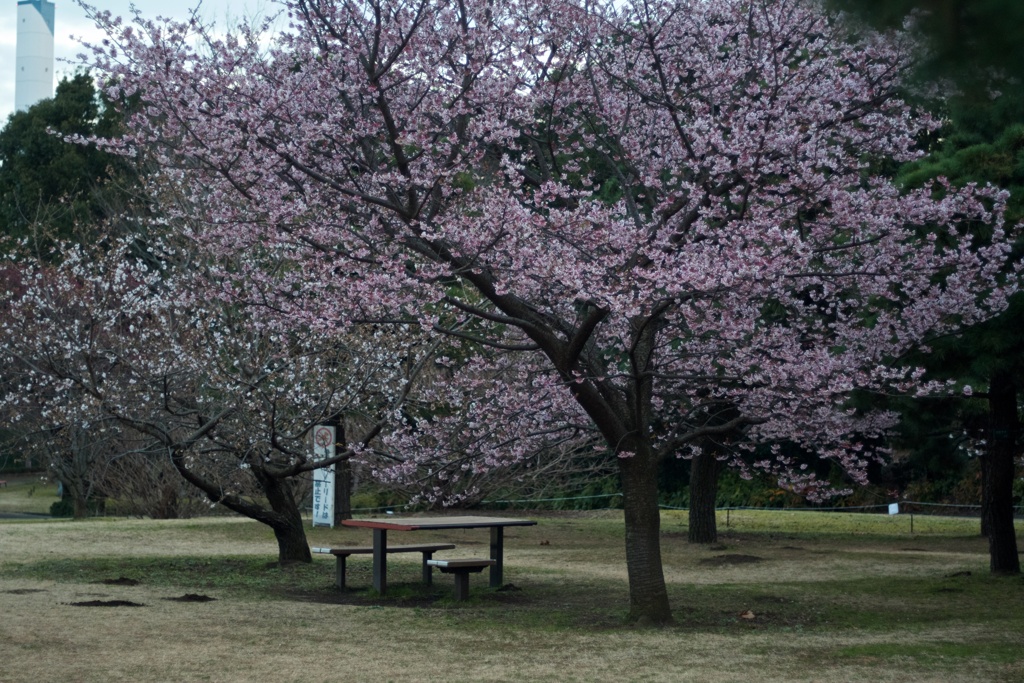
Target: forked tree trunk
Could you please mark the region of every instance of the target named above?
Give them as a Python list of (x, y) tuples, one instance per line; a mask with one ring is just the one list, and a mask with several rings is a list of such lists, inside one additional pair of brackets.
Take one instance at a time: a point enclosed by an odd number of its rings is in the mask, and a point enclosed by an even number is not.
[(717, 542), (716, 502), (719, 476), (723, 466), (712, 449), (704, 448), (691, 461), (688, 542), (696, 544), (709, 544)]
[(988, 451), (984, 457), (988, 459), (987, 466), (983, 468), (982, 489), (984, 524), (989, 540), (990, 570), (994, 574), (1020, 574), (1020, 563), (1014, 526), (1013, 493), (1016, 449), (1019, 427), (1016, 386), (1008, 374), (1000, 372), (995, 374), (991, 380), (989, 392), (990, 414), (990, 429), (987, 435)]
[(252, 473), (267, 498), (271, 510), (242, 497), (230, 494), (224, 495), (217, 483), (206, 480), (188, 467), (182, 451), (173, 451), (170, 459), (184, 479), (204, 492), (211, 501), (222, 505), (233, 511), (267, 525), (272, 529), (278, 543), (280, 564), (311, 563), (312, 557), (307, 541), (299, 507), (294, 497), (291, 482), (287, 479), (272, 476), (260, 467), (252, 467)]
[(625, 525), (625, 536), (630, 599), (630, 621), (640, 624), (664, 625), (672, 622), (660, 551), (660, 511), (658, 506), (657, 463), (650, 450), (642, 450), (628, 457), (619, 459), (619, 467), (623, 494)]

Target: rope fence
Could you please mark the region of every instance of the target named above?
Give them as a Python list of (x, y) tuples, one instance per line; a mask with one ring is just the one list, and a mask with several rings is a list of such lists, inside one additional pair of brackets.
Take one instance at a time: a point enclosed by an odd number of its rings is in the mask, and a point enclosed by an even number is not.
[[(472, 507), (484, 509), (513, 506), (521, 509), (544, 509), (554, 503), (553, 509), (564, 510), (609, 510), (622, 509), (611, 505), (612, 500), (623, 497), (621, 493), (597, 494), (596, 495), (485, 500)], [(890, 503), (866, 505), (821, 507), (790, 507), (728, 506), (716, 507), (716, 512), (726, 513), (727, 518), (732, 511), (762, 511), (804, 513), (828, 512), (869, 514), (873, 512), (891, 514)], [(980, 516), (981, 505), (934, 503), (904, 500), (897, 502), (899, 515)], [(351, 512), (357, 514), (368, 514), (377, 513), (398, 514), (406, 509), (402, 504), (352, 508)], [(608, 500), (609, 504), (604, 507), (573, 507), (572, 502), (592, 502), (602, 499)], [(659, 504), (661, 510), (688, 511), (690, 507)], [(1015, 517), (1024, 515), (1024, 505), (1014, 507)]]
[[(883, 511), (889, 515), (891, 503), (868, 505), (821, 507), (800, 507), (788, 508), (778, 507), (724, 506), (715, 508), (719, 512), (757, 510), (788, 512), (858, 512)], [(981, 506), (969, 504), (951, 504), (901, 500), (895, 502), (899, 507), (899, 514), (929, 514), (929, 510), (937, 511), (930, 514), (940, 514), (949, 510), (959, 511), (960, 515), (971, 515), (980, 514)], [(566, 503), (574, 501), (590, 501), (598, 499), (608, 499), (621, 498), (621, 493), (563, 497), (513, 499), (486, 501), (479, 503), (483, 507), (489, 506), (522, 505), (528, 507), (543, 503)], [(659, 509), (670, 510), (687, 511), (690, 507), (659, 504)], [(1015, 515), (1024, 515), (1024, 505), (1014, 506)]]

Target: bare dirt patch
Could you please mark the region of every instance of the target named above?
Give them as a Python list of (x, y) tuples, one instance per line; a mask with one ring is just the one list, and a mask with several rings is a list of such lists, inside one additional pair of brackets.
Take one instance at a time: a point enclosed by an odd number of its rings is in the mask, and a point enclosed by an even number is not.
[(764, 558), (758, 556), (742, 554), (725, 554), (699, 560), (699, 564), (710, 566), (728, 566), (752, 564), (764, 562)]
[(124, 577), (120, 577), (116, 579), (107, 579), (100, 582), (105, 585), (124, 586), (136, 586), (141, 583), (137, 580)]

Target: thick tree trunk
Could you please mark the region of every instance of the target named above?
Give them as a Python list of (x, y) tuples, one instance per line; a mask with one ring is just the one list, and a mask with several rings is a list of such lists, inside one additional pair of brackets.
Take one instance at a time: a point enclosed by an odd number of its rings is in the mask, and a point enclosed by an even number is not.
[(291, 520), (285, 520), (271, 525), (278, 543), (279, 553), (278, 563), (282, 565), (298, 563), (309, 563), (313, 561), (301, 519), (297, 521)]
[(155, 504), (151, 509), (151, 516), (155, 519), (177, 519), (179, 516), (179, 503), (177, 485), (173, 482), (163, 482), (159, 487)]
[[(346, 459), (335, 464), (335, 484), (334, 517), (335, 525), (340, 525), (341, 521), (352, 518), (352, 508), (351, 504), (352, 490), (352, 466), (350, 460)], [(344, 426), (341, 420), (334, 420), (329, 423), (335, 426), (336, 432), (335, 452), (344, 452), (347, 448), (347, 440)]]
[(627, 564), (630, 596), (630, 620), (640, 624), (663, 625), (672, 622), (660, 551), (660, 511), (658, 506), (657, 463), (650, 451), (642, 451), (625, 458), (620, 458), (619, 465), (624, 504)]
[(283, 565), (297, 562), (308, 563), (313, 561), (306, 537), (300, 509), (293, 495), (291, 482), (269, 476), (264, 473), (254, 471), (261, 486), (275, 515), (268, 523), (273, 530), (279, 547), (279, 563)]
[(991, 459), (987, 453), (979, 458), (980, 464), (982, 488), (981, 499), (980, 526), (980, 533), (982, 537), (988, 538), (990, 533), (990, 527), (989, 529), (991, 515), (990, 506), (991, 502), (990, 497), (987, 493), (989, 485), (990, 469)]
[(77, 487), (73, 487), (72, 489), (73, 514), (73, 518), (77, 520), (86, 519), (89, 515), (88, 504), (88, 500), (85, 494), (80, 491)]
[(722, 463), (718, 460), (714, 451), (705, 447), (691, 462), (688, 542), (696, 544), (708, 544), (717, 542), (716, 502), (719, 476), (722, 469)]
[(352, 468), (349, 460), (342, 460), (335, 465), (335, 499), (334, 503), (335, 517), (335, 524), (338, 525), (341, 521), (352, 518), (352, 506), (351, 502), (352, 494)]
[(89, 500), (92, 489), (91, 479), (94, 474), (91, 467), (92, 461), (92, 452), (90, 438), (85, 429), (71, 428), (69, 437), (70, 445), (65, 483), (65, 490), (69, 491), (72, 498), (74, 519), (86, 519), (89, 515)]
[(988, 451), (984, 457), (988, 459), (987, 466), (983, 468), (983, 525), (988, 534), (990, 555), (990, 571), (994, 574), (1020, 574), (1020, 564), (1013, 519), (1013, 486), (1015, 471), (1016, 446), (1019, 430), (1016, 386), (1007, 373), (997, 372), (992, 378), (989, 391), (990, 415), (990, 429), (987, 435)]

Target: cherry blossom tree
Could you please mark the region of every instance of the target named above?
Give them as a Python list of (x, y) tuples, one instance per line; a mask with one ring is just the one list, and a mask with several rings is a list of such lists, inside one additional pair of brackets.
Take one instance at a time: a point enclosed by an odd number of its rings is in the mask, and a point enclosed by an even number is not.
[[(87, 438), (91, 444), (110, 444), (124, 431), (143, 436), (146, 442), (132, 449), (161, 454), (182, 477), (214, 502), (269, 525), (276, 535), (281, 562), (310, 561), (296, 489), (296, 478), (349, 457), (369, 444), (408, 392), (415, 367), (428, 359), (430, 346), (388, 330), (325, 338), (297, 327), (284, 334), (267, 330), (243, 308), (217, 299), (215, 285), (196, 261), (170, 275), (138, 258), (135, 240), (93, 248), (66, 246), (57, 265), (33, 259), (21, 262), (21, 287), (4, 295), (1, 331), (7, 381), (0, 405), (7, 415), (53, 434), (54, 442)], [(313, 459), (308, 434), (316, 423), (349, 415), (361, 416), (364, 429), (352, 435), (352, 443), (330, 460)], [(122, 450), (106, 453), (102, 463), (129, 454)], [(158, 261), (168, 259), (164, 253), (151, 255)]]
[[(484, 356), (459, 349), (445, 336), (419, 334), (419, 327), (404, 325), (359, 325), (327, 335), (296, 324), (281, 332), (263, 322), (262, 310), (223, 299), (222, 279), (210, 279), (202, 261), (160, 248), (139, 255), (139, 243), (133, 239), (95, 249), (65, 245), (58, 264), (51, 258), (22, 260), (20, 284), (0, 298), (4, 313), (0, 332), (8, 381), (0, 405), (6, 415), (49, 436), (45, 445), (51, 453), (51, 466), (70, 487), (83, 514), (89, 486), (105, 486), (111, 475), (131, 475), (120, 490), (139, 495), (131, 486), (143, 472), (162, 480), (160, 467), (134, 472), (125, 464), (158, 458), (211, 501), (266, 524), (276, 533), (280, 562), (311, 561), (299, 507), (310, 471), (337, 463), (355, 463), (384, 485), (414, 484), (414, 501), (432, 505), (471, 500), (502, 481), (543, 477), (562, 470), (593, 437), (551, 408), (553, 388), (534, 381), (530, 397), (535, 405), (499, 422), (475, 406), (489, 406), (501, 375), (529, 373), (527, 369), (483, 362)], [(308, 435), (318, 423), (340, 423), (348, 436), (332, 459), (314, 459)], [(463, 358), (436, 355), (441, 347)]]
[[(165, 181), (196, 198), (204, 211), (189, 238), (238, 265), (224, 275), (237, 299), (262, 305), (281, 330), (298, 323), (326, 331), (365, 321), (414, 321), (425, 330), (451, 331), (507, 354), (531, 354), (529, 380), (552, 390), (553, 424), (581, 414), (619, 468), (624, 500), (631, 618), (659, 624), (672, 620), (661, 564), (657, 464), (724, 433), (747, 445), (789, 442), (837, 462), (859, 481), (870, 456), (860, 444), (887, 426), (889, 417), (855, 414), (847, 405), (851, 390), (920, 391), (919, 372), (890, 363), (930, 334), (985, 318), (1006, 302), (999, 273), (1007, 251), (1001, 221), (1003, 195), (975, 187), (902, 193), (875, 167), (879, 159), (911, 160), (918, 139), (937, 125), (898, 97), (899, 87), (916, 49), (906, 35), (874, 33), (803, 0), (608, 1), (596, 0), (287, 0), (289, 29), (271, 38), (247, 27), (219, 40), (198, 25), (95, 17), (110, 38), (91, 50), (90, 65), (108, 76), (111, 101), (139, 98), (124, 138), (108, 144), (126, 154), (150, 154)], [(828, 488), (776, 451), (751, 465), (775, 472), (791, 487), (813, 496)], [(529, 392), (518, 390), (489, 396), (493, 422), (522, 410)], [(270, 253), (298, 267), (272, 272), (248, 257)], [(966, 228), (978, 220), (996, 226), (984, 242)]]

